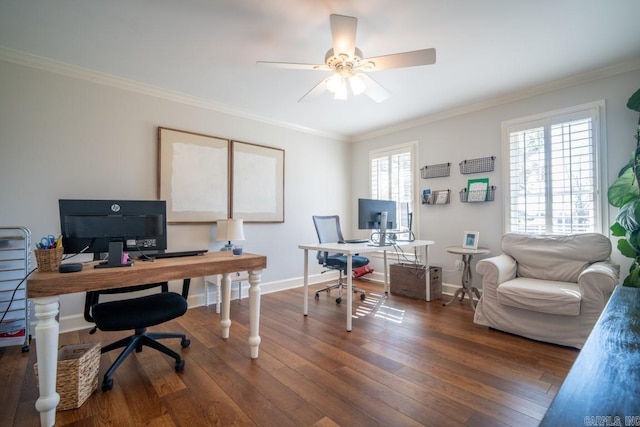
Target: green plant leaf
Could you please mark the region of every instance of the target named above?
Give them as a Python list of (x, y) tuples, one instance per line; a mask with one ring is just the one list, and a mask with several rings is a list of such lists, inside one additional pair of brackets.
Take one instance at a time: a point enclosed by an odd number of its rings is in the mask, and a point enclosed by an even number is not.
[(636, 259), (631, 266), (629, 271), (629, 275), (625, 278), (623, 282), (623, 286), (640, 288), (640, 268)]
[(619, 176), (609, 188), (607, 195), (609, 204), (615, 207), (619, 207), (620, 208), (631, 200), (638, 198), (640, 198), (640, 194), (632, 168), (627, 166), (622, 169)]
[(617, 247), (621, 254), (626, 257), (631, 258), (636, 258), (638, 255), (637, 251), (629, 244), (628, 240), (624, 239), (620, 239), (617, 243)]
[(627, 103), (627, 107), (632, 110), (639, 112), (640, 112), (640, 89), (638, 89), (629, 99)]
[(622, 237), (626, 235), (626, 230), (617, 222), (616, 222), (610, 227), (611, 233), (612, 231), (612, 236), (618, 237)]
[(620, 209), (616, 218), (616, 221), (625, 229), (627, 233), (631, 233), (636, 231), (640, 229), (640, 198), (636, 198), (623, 205)]

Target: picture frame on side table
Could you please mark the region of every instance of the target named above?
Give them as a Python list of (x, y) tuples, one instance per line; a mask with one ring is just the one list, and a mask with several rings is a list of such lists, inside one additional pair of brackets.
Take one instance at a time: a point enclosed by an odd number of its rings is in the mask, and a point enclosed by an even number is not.
[(479, 232), (473, 231), (465, 231), (464, 234), (463, 238), (462, 247), (466, 249), (474, 249), (474, 250), (478, 248)]

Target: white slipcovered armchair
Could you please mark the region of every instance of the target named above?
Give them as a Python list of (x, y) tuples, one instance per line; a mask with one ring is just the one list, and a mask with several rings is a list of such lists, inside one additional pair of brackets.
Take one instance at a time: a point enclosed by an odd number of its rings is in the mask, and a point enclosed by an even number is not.
[(502, 236), (502, 255), (480, 260), (476, 266), (476, 271), (483, 276), (483, 293), (476, 309), (474, 319), (475, 323), (536, 340), (574, 347), (581, 349), (619, 280), (619, 266), (610, 261), (611, 243), (603, 234), (588, 233), (565, 236), (534, 236), (510, 233)]

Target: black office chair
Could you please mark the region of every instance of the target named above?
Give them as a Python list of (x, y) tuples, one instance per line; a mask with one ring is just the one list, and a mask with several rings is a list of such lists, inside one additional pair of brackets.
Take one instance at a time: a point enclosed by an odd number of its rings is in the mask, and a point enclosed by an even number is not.
[[(319, 299), (319, 293), (325, 291), (328, 293), (333, 289), (337, 288), (339, 293), (335, 303), (341, 303), (342, 297), (342, 290), (344, 286), (343, 279), (343, 274), (347, 274), (347, 256), (341, 253), (318, 252), (317, 257), (319, 263), (329, 270), (339, 270), (339, 280), (337, 284), (330, 285), (315, 292), (315, 298)], [(320, 243), (334, 243), (344, 241), (340, 225), (339, 216), (335, 215), (329, 216), (313, 216), (313, 220), (318, 237)], [(356, 268), (364, 266), (369, 263), (369, 259), (362, 256), (354, 255), (352, 258), (352, 268)], [(360, 293), (361, 300), (364, 300), (366, 296), (365, 291), (352, 285), (352, 291)]]
[[(124, 349), (104, 375), (102, 386), (103, 391), (111, 390), (113, 386), (113, 375), (115, 371), (134, 349), (138, 352), (142, 351), (143, 346), (151, 347), (175, 359), (175, 371), (179, 372), (184, 370), (185, 363), (179, 354), (157, 341), (166, 338), (181, 338), (181, 347), (186, 348), (191, 344), (184, 334), (147, 332), (147, 328), (163, 323), (181, 316), (187, 311), (187, 298), (189, 289), (190, 279), (185, 279), (183, 283), (183, 290), (182, 295), (175, 292), (168, 292), (168, 282), (155, 283), (117, 289), (86, 292), (84, 316), (87, 321), (95, 323), (92, 333), (99, 329), (103, 331), (111, 331), (134, 330), (135, 334), (102, 347), (101, 354), (124, 346)], [(160, 286), (162, 292), (144, 296), (100, 303), (99, 299), (101, 294), (118, 294), (148, 289)]]

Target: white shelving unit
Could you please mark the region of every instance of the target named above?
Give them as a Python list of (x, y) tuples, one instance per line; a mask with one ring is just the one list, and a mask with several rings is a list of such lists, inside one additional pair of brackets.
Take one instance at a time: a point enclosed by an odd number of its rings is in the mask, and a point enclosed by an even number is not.
[(26, 278), (30, 270), (30, 231), (23, 227), (0, 227), (0, 346), (23, 345), (22, 349), (23, 353), (29, 351), (30, 335), (29, 321), (30, 317), (30, 307), (27, 295), (27, 283)]

